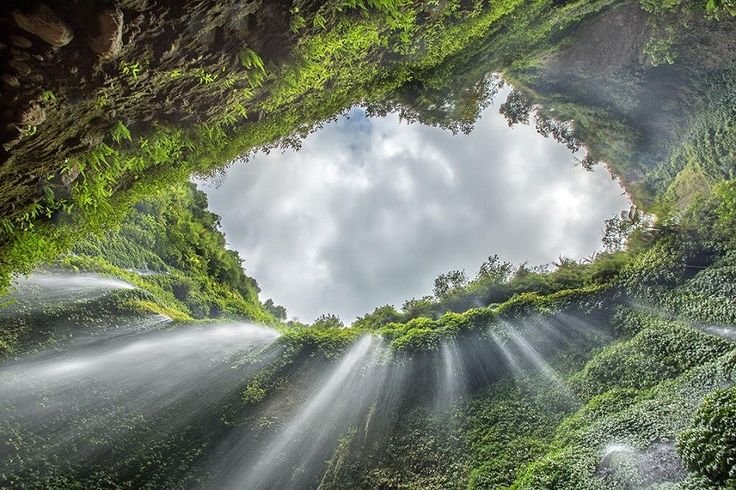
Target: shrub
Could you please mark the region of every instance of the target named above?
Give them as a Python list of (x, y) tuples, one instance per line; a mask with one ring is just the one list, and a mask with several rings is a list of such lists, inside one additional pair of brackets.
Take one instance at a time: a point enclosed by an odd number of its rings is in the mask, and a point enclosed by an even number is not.
[(688, 468), (697, 474), (706, 478), (713, 484), (729, 488), (736, 488), (736, 387), (715, 391), (704, 400), (695, 415), (689, 428), (680, 435), (678, 443), (680, 453)]

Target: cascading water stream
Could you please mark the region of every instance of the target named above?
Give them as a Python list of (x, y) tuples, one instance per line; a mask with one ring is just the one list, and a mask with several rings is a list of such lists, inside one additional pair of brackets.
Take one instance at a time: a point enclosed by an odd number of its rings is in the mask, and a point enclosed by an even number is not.
[(561, 378), (555, 371), (526, 339), (513, 330), (509, 330), (509, 335), (512, 341), (518, 349), (518, 350), (525, 360), (531, 362), (534, 367), (539, 372), (546, 378), (562, 390), (571, 395), (571, 393)]
[(64, 300), (68, 301), (81, 296), (88, 298), (99, 296), (105, 294), (115, 289), (133, 289), (134, 286), (124, 281), (91, 273), (74, 273), (56, 272), (52, 273), (36, 272), (27, 277), (18, 279), (14, 284), (14, 295), (19, 297), (24, 296), (32, 296), (34, 301), (43, 303)]
[[(159, 440), (210, 410), (220, 400), (237, 391), (252, 374), (279, 354), (278, 349), (268, 348), (280, 334), (271, 329), (247, 323), (226, 323), (174, 328), (170, 319), (162, 315), (115, 319), (115, 328), (92, 331), (55, 341), (49, 349), (28, 355), (0, 366), (0, 431), (8, 435), (4, 445), (6, 456), (0, 464), (0, 472), (27, 471), (31, 468), (44, 466), (46, 460), (63, 458), (72, 467), (84, 469), (100, 455), (125, 446), (129, 440), (146, 441)], [(59, 303), (100, 296), (117, 289), (133, 287), (124, 282), (91, 275), (34, 275), (18, 287), (32, 289), (44, 302)], [(244, 355), (261, 352), (258, 363), (242, 363)], [(77, 321), (78, 331), (85, 332), (83, 321)], [(64, 319), (65, 326), (74, 320)]]
[[(494, 332), (489, 333), (495, 344), (499, 349), (510, 370), (510, 374), (516, 378), (520, 379), (531, 374), (536, 374), (541, 376), (554, 386), (563, 397), (570, 401), (575, 401), (576, 397), (559, 374), (549, 363), (546, 358), (547, 354), (539, 351), (535, 345), (544, 346), (546, 351), (574, 350), (605, 336), (596, 329), (591, 327), (587, 332), (580, 331), (580, 326), (569, 318), (557, 318), (550, 320), (537, 319), (524, 321), (519, 325), (503, 322), (505, 334), (503, 338)], [(535, 346), (529, 339), (534, 339)]]
[(457, 343), (453, 340), (442, 342), (440, 348), (441, 366), (435, 408), (440, 411), (445, 410), (450, 407), (456, 402), (465, 396), (467, 391), (467, 375), (463, 363), (462, 354), (459, 349)]
[(667, 481), (678, 481), (685, 477), (686, 471), (673, 443), (658, 442), (651, 445), (645, 450), (639, 450), (629, 444), (621, 443), (609, 443), (601, 450), (601, 459), (598, 469), (598, 473), (607, 476), (620, 483), (621, 487), (632, 488), (646, 488)]
[(307, 488), (318, 477), (325, 460), (329, 457), (341, 435), (348, 429), (358, 424), (368, 416), (370, 410), (378, 405), (387, 383), (388, 364), (380, 361), (388, 350), (376, 336), (366, 335), (353, 345), (341, 360), (317, 386), (313, 394), (297, 407), (292, 417), (266, 441), (263, 448), (251, 448), (248, 441), (243, 441), (229, 456), (234, 459), (222, 485), (228, 488)]
[[(0, 370), (0, 410), (3, 415), (0, 425), (11, 434), (24, 434), (9, 442), (11, 446), (22, 447), (28, 435), (53, 442), (22, 459), (23, 466), (42, 464), (46, 458), (62, 456), (84, 466), (97, 455), (143, 431), (145, 440), (157, 440), (182, 427), (217, 405), (217, 401), (236, 391), (261, 366), (240, 366), (233, 370), (234, 362), (245, 354), (268, 346), (279, 336), (274, 330), (247, 324), (226, 324), (202, 327), (150, 332), (133, 335), (114, 336), (108, 340), (98, 339), (90, 343), (75, 344), (67, 351), (45, 353), (3, 366)], [(266, 362), (279, 353), (275, 350), (261, 362)], [(3, 463), (13, 469), (13, 457)]]
[[(193, 431), (209, 452), (183, 465), (185, 475), (194, 470), (223, 488), (309, 488), (338, 478), (340, 460), (352, 451), (380, 450), (395, 429), (407, 396), (425, 401), (432, 416), (442, 416), (477, 389), (511, 373), (521, 383), (526, 375), (541, 376), (571, 398), (571, 394), (546, 358), (554, 350), (576, 348), (582, 327), (569, 319), (533, 319), (505, 324), (504, 336), (491, 332), (485, 336), (441, 340), (436, 352), (420, 357), (398, 355), (379, 337), (367, 334), (354, 343), (336, 363), (315, 364), (304, 378), (304, 386), (292, 386), (250, 409), (249, 416), (232, 425), (222, 424), (217, 413), (226, 406), (242, 407), (241, 393), (254, 376), (283, 354), (282, 348), (272, 345), (278, 334), (270, 329), (248, 324), (213, 324), (172, 329), (172, 321), (163, 315), (142, 318), (124, 318), (113, 321), (110, 328), (74, 335), (52, 349), (0, 366), (0, 425), (8, 434), (17, 456), (8, 458), (0, 469), (11, 471), (42, 466), (48, 458), (67, 459), (72, 471), (84, 472), (92, 462), (130, 451), (130, 444), (159, 445), (182, 431)], [(34, 276), (22, 285), (47, 302), (87, 300), (121, 288), (132, 288), (128, 284), (91, 275), (79, 277)], [(38, 447), (34, 440), (51, 441)], [(71, 285), (65, 296), (64, 284)]]

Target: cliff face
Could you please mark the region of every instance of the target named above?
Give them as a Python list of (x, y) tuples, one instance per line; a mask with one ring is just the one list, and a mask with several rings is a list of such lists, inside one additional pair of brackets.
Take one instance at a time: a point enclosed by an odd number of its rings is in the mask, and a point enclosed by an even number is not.
[[(695, 262), (693, 254), (708, 247), (702, 238), (671, 233), (635, 257), (607, 284), (551, 294), (522, 294), (502, 304), (363, 330), (356, 328), (284, 328), (282, 336), (271, 345), (240, 345), (228, 333), (213, 352), (196, 332), (218, 334), (219, 324), (175, 325), (161, 317), (131, 310), (131, 304), (151, 303), (157, 296), (85, 275), (75, 281), (102, 282), (84, 296), (72, 288), (75, 280), (59, 275), (37, 291), (27, 287), (23, 300), (1, 312), (0, 356), (10, 354), (17, 362), (0, 366), (6, 416), (0, 420), (3, 432), (0, 483), (8, 487), (51, 486), (121, 486), (289, 488), (503, 488), (573, 490), (584, 488), (732, 488), (734, 481), (729, 466), (736, 393), (732, 387), (736, 379), (733, 241), (704, 262)], [(191, 339), (188, 347), (179, 336)]]
[[(736, 329), (736, 180), (736, 130), (736, 81), (731, 20), (716, 22), (687, 9), (652, 18), (632, 2), (601, 1), (555, 2), (530, 0), (479, 15), (461, 1), (455, 22), (436, 22), (437, 10), (411, 7), (417, 17), (402, 17), (391, 2), (367, 2), (366, 12), (321, 19), (301, 3), (312, 30), (298, 49), (301, 63), (274, 67), (268, 95), (257, 82), (266, 71), (255, 47), (277, 60), (289, 51), (289, 35), (240, 50), (237, 36), (269, 24), (285, 27), (286, 5), (244, 3), (235, 11), (214, 3), (123, 2), (108, 10), (81, 3), (55, 3), (25, 11), (5, 11), (5, 51), (16, 51), (6, 66), (10, 122), (33, 105), (19, 139), (11, 133), (0, 175), (0, 208), (12, 215), (42, 196), (46, 205), (15, 229), (0, 228), (0, 286), (8, 273), (47, 258), (74, 214), (104, 230), (126, 208), (114, 198), (143, 179), (154, 194), (141, 201), (119, 231), (74, 241), (76, 254), (65, 265), (117, 274), (139, 288), (106, 279), (64, 276), (0, 312), (0, 355), (15, 358), (49, 348), (47, 355), (0, 366), (1, 431), (0, 487), (96, 487), (445, 488), (734, 488), (733, 428), (736, 423)], [(520, 112), (538, 109), (575, 123), (576, 136), (632, 183), (654, 176), (662, 186), (648, 194), (678, 203), (655, 228), (641, 223), (625, 251), (603, 254), (591, 263), (560, 265), (564, 288), (550, 290), (551, 276), (526, 270), (524, 292), (462, 313), (379, 315), (355, 329), (284, 327), (278, 341), (213, 361), (194, 337), (185, 351), (175, 342), (159, 342), (162, 352), (136, 342), (170, 323), (155, 312), (184, 319), (231, 314), (269, 321), (257, 300), (257, 285), (241, 271), (239, 256), (229, 251), (202, 194), (182, 184), (191, 170), (211, 168), (242, 151), (306, 130), (349, 104), (408, 87), (409, 97), (389, 107), (444, 121), (435, 101), (487, 93), (469, 91), (491, 70), (505, 70), (531, 100)], [(209, 125), (218, 104), (250, 118), (246, 124)], [(76, 356), (122, 337), (123, 356)], [(140, 361), (174, 350), (179, 361), (164, 371)], [(652, 36), (669, 25), (679, 28), (673, 38), (650, 49)], [(101, 296), (79, 298), (72, 286), (90, 280)], [(306, 28), (289, 9), (289, 33)], [(33, 94), (20, 80), (41, 76)], [(92, 21), (72, 15), (84, 6)], [(216, 346), (235, 347), (227, 334)], [(162, 125), (166, 120), (197, 131)], [(652, 64), (672, 56), (674, 64)]]
[(501, 70), (547, 114), (560, 121), (574, 121), (572, 136), (562, 126), (542, 128), (548, 132), (560, 131), (589, 147), (592, 159), (606, 161), (639, 201), (648, 205), (669, 186), (685, 164), (668, 162), (678, 145), (688, 137), (715, 92), (711, 89), (736, 59), (731, 45), (736, 23), (732, 17), (707, 17), (702, 6), (657, 13), (644, 12), (636, 0), (573, 2), (448, 3), (441, 6), (396, 2), (261, 2), (170, 2), (163, 1), (55, 2), (14, 7), (5, 3), (0, 12), (0, 48), (3, 52), (2, 163), (0, 167), (0, 288), (7, 285), (12, 273), (29, 271), (41, 261), (52, 259), (90, 229), (103, 230), (139, 199), (197, 173), (210, 173), (253, 150), (275, 144), (299, 145), (299, 138), (354, 103), (375, 104), (381, 110), (400, 110), (454, 129), (470, 127), (489, 93), (481, 86), (488, 73)]
[(245, 80), (235, 78), (246, 70), (239, 55), (249, 49), (272, 62), (281, 59), (294, 41), (289, 30), (288, 2), (232, 1), (165, 2), (133, 1), (106, 3), (83, 1), (16, 4), (5, 3), (0, 14), (0, 48), (4, 57), (2, 83), (3, 104), (0, 120), (2, 198), (0, 202), (0, 217), (9, 218), (43, 195), (46, 180), (51, 178), (55, 193), (68, 193), (81, 172), (74, 168), (62, 172), (64, 160), (96, 148), (104, 141), (110, 142), (110, 132), (120, 123), (135, 136), (149, 134), (154, 125), (170, 123), (185, 128), (209, 120), (222, 113), (235, 92), (248, 86)]
[(669, 12), (665, 15), (644, 11), (638, 1), (630, 0), (605, 10), (579, 23), (559, 49), (540, 58), (540, 62), (530, 73), (530, 86), (540, 97), (542, 106), (555, 109), (566, 118), (575, 120), (580, 136), (599, 158), (606, 161), (640, 199), (649, 203), (662, 188), (651, 187), (651, 175), (658, 165), (670, 159), (673, 153), (687, 138), (712, 96), (712, 90), (736, 61), (736, 52), (732, 49), (736, 23), (732, 17), (718, 19), (705, 17), (702, 13), (685, 10)]
[[(638, 1), (550, 2), (473, 7), (470, 1), (451, 7), (375, 5), (278, 1), (124, 1), (104, 3), (77, 0), (0, 6), (0, 52), (3, 57), (0, 117), (0, 247), (6, 247), (15, 232), (30, 222), (65, 219), (62, 203), (84, 205), (72, 195), (88, 181), (103, 174), (98, 194), (114, 195), (132, 186), (133, 181), (152, 173), (152, 160), (175, 168), (209, 140), (227, 140), (211, 146), (232, 147), (219, 156), (195, 155), (208, 170), (258, 146), (318, 123), (350, 104), (380, 97), (410, 81), (449, 88), (464, 70), (474, 70), (474, 83), (491, 70), (506, 70), (540, 97), (539, 103), (576, 122), (579, 136), (629, 183), (638, 184), (656, 161), (667, 158), (672, 145), (681, 142), (703, 103), (706, 80), (736, 60), (732, 43), (736, 22), (731, 17), (707, 18), (701, 11), (683, 10), (654, 14), (643, 11)], [(162, 143), (136, 161), (127, 157), (112, 160), (103, 144), (124, 152), (152, 143)], [(473, 67), (452, 66), (456, 76), (441, 75), (444, 61), (464, 57)], [(158, 135), (163, 128), (185, 131), (186, 136), (164, 134), (171, 142), (138, 139)], [(101, 152), (91, 161), (78, 161), (78, 156)], [(291, 110), (288, 123), (275, 117)], [(613, 132), (616, 143), (601, 143)], [(194, 141), (192, 133), (208, 134)], [(271, 122), (257, 126), (265, 116)]]
[(5, 286), (11, 273), (28, 271), (40, 261), (51, 259), (91, 227), (105, 228), (136, 201), (166, 185), (184, 181), (194, 172), (208, 173), (249, 152), (273, 144), (298, 144), (300, 136), (354, 104), (377, 99), (406, 82), (416, 73), (429, 69), (491, 31), (491, 26), (519, 6), (518, 1), (501, 4), (448, 3), (441, 5), (398, 2), (225, 1), (170, 2), (162, 0), (104, 3), (76, 1), (16, 6), (5, 4), (0, 12), (0, 48), (4, 52), (2, 125), (3, 163), (0, 167), (0, 286)]

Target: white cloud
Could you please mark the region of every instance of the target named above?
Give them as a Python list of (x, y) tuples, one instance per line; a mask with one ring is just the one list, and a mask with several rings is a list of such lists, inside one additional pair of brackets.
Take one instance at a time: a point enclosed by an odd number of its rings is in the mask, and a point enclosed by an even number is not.
[(221, 188), (206, 187), (212, 209), (222, 216), (222, 223), (230, 245), (242, 254), (248, 273), (257, 279), (265, 296), (287, 307), (290, 314), (309, 322), (322, 312), (334, 312), (349, 321), (379, 305), (389, 303), (400, 305), (405, 299), (430, 293), (433, 278), (448, 269), (465, 268), (471, 275), (488, 255), (496, 253), (513, 262), (549, 263), (561, 255), (581, 258), (600, 248), (601, 222), (629, 205), (620, 188), (602, 167), (591, 173), (574, 165), (574, 157), (565, 147), (538, 135), (532, 127), (509, 128), (493, 105), (487, 109), (471, 135), (453, 135), (440, 129), (407, 124), (394, 115), (381, 119), (366, 119), (360, 110), (352, 110), (351, 116), (330, 124), (308, 138), (300, 151), (256, 156), (251, 162), (230, 167)]

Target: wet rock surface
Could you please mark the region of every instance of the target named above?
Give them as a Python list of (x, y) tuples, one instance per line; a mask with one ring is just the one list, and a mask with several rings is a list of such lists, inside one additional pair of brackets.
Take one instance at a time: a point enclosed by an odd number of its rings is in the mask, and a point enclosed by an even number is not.
[[(635, 133), (621, 136), (619, 140), (631, 139), (637, 147), (637, 152), (648, 155), (640, 163), (665, 159), (669, 148), (683, 139), (690, 127), (692, 114), (696, 113), (701, 94), (699, 77), (711, 70), (736, 62), (736, 51), (733, 46), (736, 19), (722, 19), (716, 23), (701, 15), (687, 15), (677, 21), (687, 23), (686, 36), (671, 49), (677, 53), (674, 62), (655, 61), (647, 52), (649, 43), (663, 38), (667, 32), (657, 27), (657, 18), (644, 10), (639, 0), (627, 0), (600, 12), (574, 30), (567, 45), (547, 57), (536, 78), (541, 82), (533, 88), (543, 95), (564, 94), (564, 100), (591, 107), (603, 107), (622, 122), (635, 128)], [(631, 184), (639, 182), (648, 169), (631, 165), (626, 172), (618, 172), (623, 182)]]
[(42, 197), (41, 181), (54, 175), (65, 159), (90, 149), (90, 145), (83, 142), (112, 143), (110, 131), (118, 121), (125, 121), (136, 136), (147, 135), (155, 125), (171, 123), (187, 128), (218, 114), (228, 99), (228, 94), (242, 87), (210, 83), (202, 77), (243, 71), (237, 53), (247, 46), (269, 62), (284, 57), (295, 40), (288, 28), (288, 1), (197, 0), (192, 2), (146, 1), (109, 1), (73, 0), (0, 4), (0, 92), (0, 217), (11, 217)]
[(106, 9), (99, 13), (96, 17), (95, 29), (89, 34), (88, 41), (90, 48), (101, 56), (106, 57), (118, 55), (123, 46), (123, 28), (124, 20), (122, 11), (117, 8), (113, 9)]
[(50, 45), (56, 47), (63, 47), (70, 43), (74, 37), (74, 33), (70, 25), (60, 18), (49, 6), (42, 3), (35, 12), (25, 13), (19, 10), (14, 10), (11, 14), (16, 23), (21, 29), (37, 36)]
[(18, 35), (9, 35), (9, 39), (12, 44), (20, 48), (27, 49), (32, 47), (32, 42), (28, 38)]

